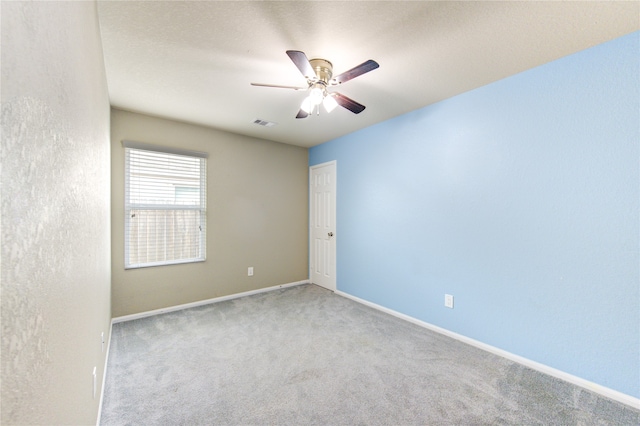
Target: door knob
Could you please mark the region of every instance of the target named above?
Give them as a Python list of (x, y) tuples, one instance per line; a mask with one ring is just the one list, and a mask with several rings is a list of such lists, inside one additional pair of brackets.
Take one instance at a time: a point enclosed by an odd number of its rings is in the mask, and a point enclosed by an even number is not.
[(333, 237), (334, 233), (333, 235), (333, 232), (329, 232), (328, 235), (329, 237)]

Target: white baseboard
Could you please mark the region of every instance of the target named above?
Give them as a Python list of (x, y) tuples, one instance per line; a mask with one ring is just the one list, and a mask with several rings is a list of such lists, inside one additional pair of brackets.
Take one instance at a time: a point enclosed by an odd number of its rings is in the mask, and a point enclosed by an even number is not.
[(110, 349), (113, 325), (113, 319), (110, 323), (110, 327), (108, 336), (108, 340), (106, 350), (106, 354), (104, 364), (103, 374), (102, 381), (100, 397), (99, 402), (99, 406), (96, 426), (100, 426), (102, 409), (103, 403), (105, 386)]
[(161, 314), (186, 309), (196, 307), (243, 297), (272, 291), (280, 289), (309, 283), (309, 279), (260, 289), (235, 294), (188, 303), (139, 313), (112, 318), (112, 324), (122, 322), (138, 319)]
[(599, 394), (603, 396), (632, 407), (636, 409), (640, 409), (640, 399), (600, 385), (562, 371), (492, 346), (412, 317), (343, 292), (336, 290), (335, 294), (345, 297), (367, 306), (394, 316), (438, 333), (444, 335), (515, 362), (523, 365), (540, 372), (557, 378)]

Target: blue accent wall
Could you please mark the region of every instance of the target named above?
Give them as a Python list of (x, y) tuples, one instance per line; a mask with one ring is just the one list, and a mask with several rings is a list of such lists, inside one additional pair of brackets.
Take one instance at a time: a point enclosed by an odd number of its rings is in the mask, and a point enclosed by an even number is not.
[[(337, 159), (337, 288), (341, 291), (635, 397), (640, 396), (640, 32), (634, 33), (384, 122), (310, 149), (310, 166)], [(444, 293), (455, 295), (455, 309), (444, 308)]]

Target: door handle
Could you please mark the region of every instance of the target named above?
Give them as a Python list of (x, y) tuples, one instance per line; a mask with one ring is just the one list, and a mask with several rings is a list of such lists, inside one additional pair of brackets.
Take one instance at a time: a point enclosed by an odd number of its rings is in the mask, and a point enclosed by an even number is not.
[(333, 237), (334, 235), (334, 233), (333, 232), (329, 232), (328, 235), (329, 237)]

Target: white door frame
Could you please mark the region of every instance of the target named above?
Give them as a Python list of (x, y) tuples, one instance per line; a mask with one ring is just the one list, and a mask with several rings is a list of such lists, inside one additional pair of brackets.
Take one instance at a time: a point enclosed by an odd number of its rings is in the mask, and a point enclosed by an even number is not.
[(332, 165), (335, 173), (332, 188), (331, 207), (333, 211), (331, 214), (334, 220), (332, 225), (330, 241), (330, 257), (329, 262), (330, 268), (330, 274), (332, 278), (331, 282), (326, 285), (318, 284), (334, 292), (337, 286), (336, 277), (336, 262), (337, 256), (336, 231), (337, 227), (336, 220), (337, 207), (336, 209), (337, 191), (337, 160), (330, 161), (309, 167), (309, 281), (313, 283), (314, 279), (313, 264), (315, 252), (313, 234), (313, 224), (312, 220), (314, 215), (313, 208), (313, 183), (312, 179), (314, 170), (320, 168)]

